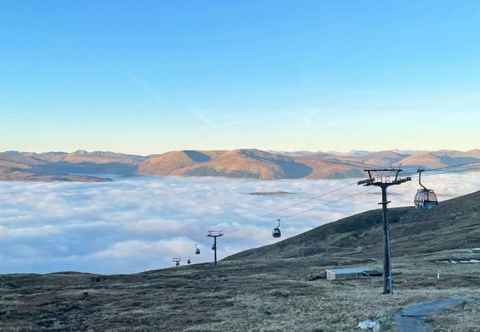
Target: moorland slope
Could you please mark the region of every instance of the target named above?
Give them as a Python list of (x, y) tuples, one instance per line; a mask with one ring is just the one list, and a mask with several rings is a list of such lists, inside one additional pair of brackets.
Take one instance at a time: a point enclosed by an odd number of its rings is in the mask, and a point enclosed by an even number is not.
[(129, 275), (100, 275), (70, 272), (47, 274), (13, 274), (0, 276), (0, 330), (10, 331), (221, 331), (356, 331), (359, 320), (374, 319), (381, 323), (383, 331), (395, 331), (393, 316), (403, 307), (415, 302), (455, 296), (467, 302), (461, 312), (450, 312), (434, 321), (438, 328), (473, 332), (479, 325), (478, 306), (480, 302), (480, 277), (478, 264), (449, 264), (452, 259), (464, 258), (479, 260), (479, 252), (471, 249), (480, 247), (480, 192), (441, 203), (437, 209), (428, 211), (403, 208), (391, 210), (394, 275), (396, 292), (394, 296), (381, 296), (382, 278), (361, 279), (332, 282), (325, 280), (324, 268), (340, 265), (381, 267), (382, 243), (381, 217), (379, 211), (372, 211), (349, 217), (272, 245), (242, 252), (222, 260), (216, 268), (210, 264), (198, 264)]

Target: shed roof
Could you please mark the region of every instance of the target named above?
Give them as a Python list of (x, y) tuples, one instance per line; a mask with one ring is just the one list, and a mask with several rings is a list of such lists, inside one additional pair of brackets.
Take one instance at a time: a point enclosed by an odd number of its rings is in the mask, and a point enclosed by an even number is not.
[(332, 271), (336, 273), (337, 274), (346, 274), (357, 273), (361, 273), (374, 270), (374, 269), (366, 267), (350, 267), (348, 268), (337, 268), (327, 269), (327, 271)]

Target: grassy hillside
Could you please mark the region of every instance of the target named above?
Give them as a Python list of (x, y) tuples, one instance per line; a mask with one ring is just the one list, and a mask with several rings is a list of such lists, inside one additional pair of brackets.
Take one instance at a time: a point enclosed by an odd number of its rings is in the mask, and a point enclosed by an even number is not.
[[(391, 226), (393, 256), (409, 255), (461, 248), (480, 247), (480, 191), (470, 195), (443, 202), (434, 210), (422, 210), (411, 208), (405, 208), (389, 209)], [(310, 231), (269, 246), (243, 252), (228, 258), (230, 260), (276, 258), (291, 258), (318, 255), (331, 257), (344, 256), (363, 258), (382, 256), (383, 223), (380, 210), (375, 210), (346, 218), (317, 228)]]

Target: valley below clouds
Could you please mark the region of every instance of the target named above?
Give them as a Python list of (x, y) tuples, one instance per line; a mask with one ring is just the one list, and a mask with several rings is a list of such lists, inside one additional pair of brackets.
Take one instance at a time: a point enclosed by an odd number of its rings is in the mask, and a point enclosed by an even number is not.
[[(172, 257), (181, 257), (184, 262), (189, 256), (194, 263), (212, 260), (211, 241), (206, 236), (208, 230), (221, 230), (225, 233), (218, 245), (220, 258), (247, 249), (273, 243), (271, 232), (278, 218), (282, 218), (282, 231), (285, 239), (326, 223), (363, 211), (377, 208), (380, 195), (376, 189), (356, 186), (357, 179), (333, 180), (289, 180), (265, 181), (212, 178), (165, 177), (140, 177), (101, 183), (50, 183), (0, 182), (0, 273), (42, 273), (64, 271), (75, 271), (101, 273), (130, 273), (172, 266)], [(425, 183), (439, 194), (440, 201), (479, 190), (480, 186), (479, 173), (425, 175)], [(411, 183), (391, 189), (391, 207), (412, 205), (417, 185), (415, 178)], [(201, 250), (201, 255), (194, 255), (196, 243)]]

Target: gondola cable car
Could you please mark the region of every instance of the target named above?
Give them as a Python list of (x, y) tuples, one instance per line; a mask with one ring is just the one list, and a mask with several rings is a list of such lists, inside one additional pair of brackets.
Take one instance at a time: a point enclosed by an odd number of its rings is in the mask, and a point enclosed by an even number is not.
[(275, 238), (280, 238), (281, 236), (280, 223), (280, 219), (277, 220), (278, 224), (277, 227), (274, 228), (272, 232), (272, 236)]
[(201, 253), (200, 250), (196, 244), (195, 246), (195, 254), (198, 255)]
[(434, 191), (426, 187), (422, 182), (422, 173), (426, 171), (422, 169), (418, 169), (417, 172), (419, 175), (419, 183), (420, 187), (417, 191), (414, 202), (416, 208), (429, 209), (436, 207), (438, 204), (438, 200), (437, 196)]

